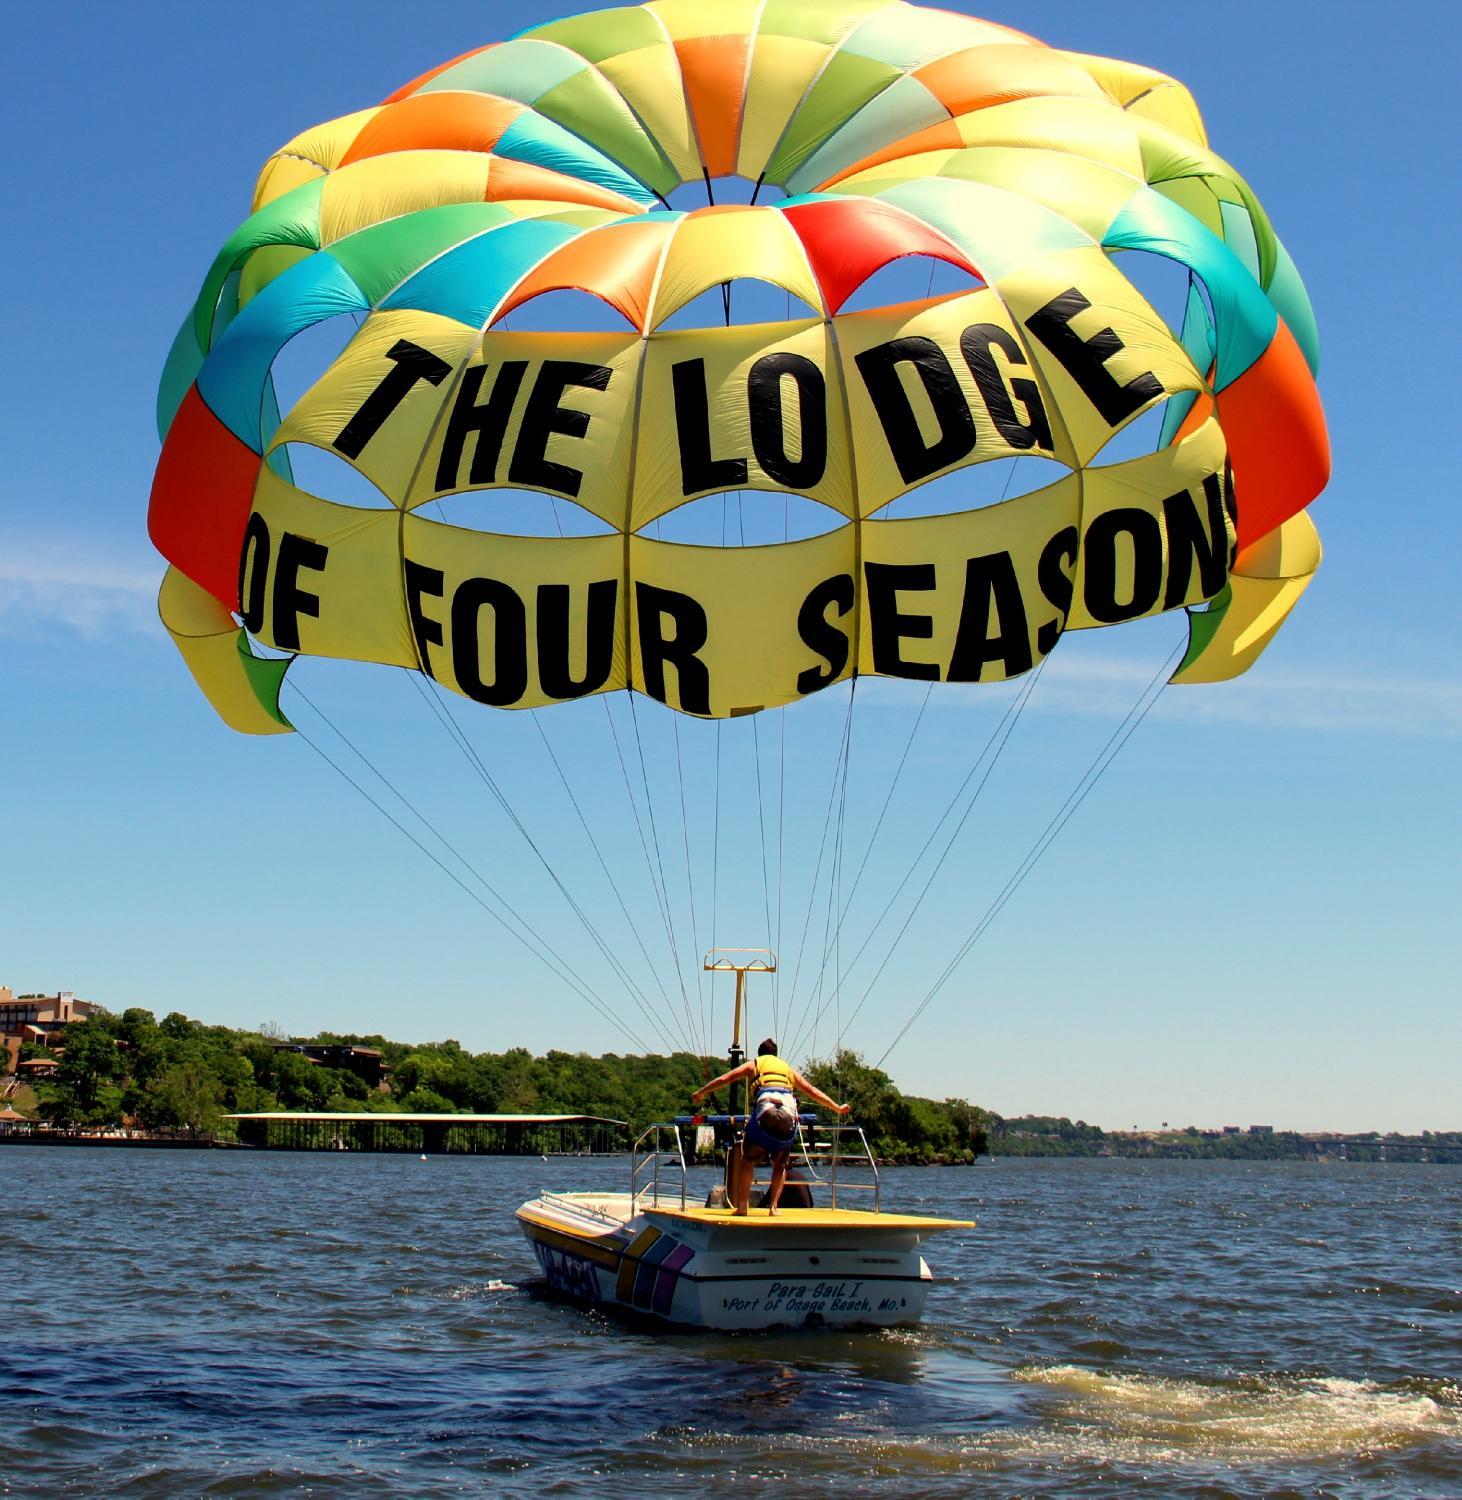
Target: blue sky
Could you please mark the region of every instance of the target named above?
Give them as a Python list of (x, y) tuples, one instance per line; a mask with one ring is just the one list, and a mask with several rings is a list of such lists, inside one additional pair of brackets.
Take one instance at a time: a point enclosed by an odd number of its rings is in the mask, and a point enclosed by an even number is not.
[[(1303, 1128), (1457, 1128), (1458, 743), (1462, 743), (1452, 389), (1455, 385), (1453, 84), (1441, 8), (1417, 7), (1394, 28), (1362, 5), (1105, 6), (1034, 0), (981, 11), (1066, 47), (1133, 59), (1177, 75), (1195, 91), (1216, 149), (1248, 174), (1306, 279), (1319, 316), (1336, 477), (1313, 511), (1327, 550), (1320, 577), (1254, 673), (1224, 688), (1170, 690), (886, 1064), (907, 1090), (967, 1096), (1005, 1113), (1062, 1112), (1111, 1126), (1264, 1122)], [(302, 127), (368, 104), (434, 62), (556, 13), (539, 4), (404, 6), (34, 7), (7, 20), (19, 76), (6, 93), (9, 188), (5, 478), (0, 508), (0, 670), (5, 706), (0, 799), (0, 982), (231, 1023), (458, 1038), (467, 1046), (624, 1050), (632, 1044), (522, 950), (296, 737), (254, 742), (218, 725), (154, 619), (158, 560), (143, 525), (156, 444), (152, 395), (171, 337), (216, 247), (245, 213), (255, 171), (271, 150)], [(845, 1037), (872, 1059), (883, 1052), (1179, 637), (1172, 618), (1063, 641), (918, 916)], [(657, 1039), (468, 766), (398, 672), (310, 662), (300, 684), (483, 875), (507, 894), (647, 1043)], [(572, 704), (542, 720), (655, 964), (647, 967), (527, 716), (461, 711), (458, 717), (545, 851), (652, 999), (680, 995), (601, 704)], [(670, 717), (643, 703), (639, 711), (679, 950), (767, 941), (752, 726), (740, 720), (721, 730), (721, 827), (714, 826), (716, 728), (681, 720), (685, 834)], [(777, 784), (784, 785), (783, 1010), (804, 1011), (822, 955), (825, 890), (816, 898), (797, 992), (791, 982), (847, 699), (832, 693), (758, 725), (770, 867), (775, 871)], [(1012, 693), (956, 689), (933, 695), (839, 944), (847, 964)], [(848, 779), (843, 892), (848, 890), (924, 693), (921, 684), (860, 686)], [(846, 1022), (877, 960), (851, 972), (840, 1004)], [(705, 1024), (724, 1046), (726, 994), (718, 982)], [(833, 1003), (801, 1051), (837, 1040)], [(682, 967), (697, 1032), (703, 1028), (693, 964)], [(902, 917), (898, 907), (868, 948), (879, 956)], [(757, 1034), (775, 1021), (769, 997), (754, 997)]]

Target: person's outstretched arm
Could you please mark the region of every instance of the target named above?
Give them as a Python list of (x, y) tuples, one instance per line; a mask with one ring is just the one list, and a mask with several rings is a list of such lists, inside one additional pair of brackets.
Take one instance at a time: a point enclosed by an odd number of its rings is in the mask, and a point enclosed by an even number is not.
[(753, 1062), (746, 1062), (704, 1085), (690, 1096), (693, 1103), (697, 1103), (720, 1088), (749, 1076), (756, 1070)]
[(817, 1103), (840, 1115), (847, 1115), (851, 1109), (851, 1105), (838, 1103), (811, 1083), (801, 1074), (793, 1070), (793, 1079), (795, 1087)]

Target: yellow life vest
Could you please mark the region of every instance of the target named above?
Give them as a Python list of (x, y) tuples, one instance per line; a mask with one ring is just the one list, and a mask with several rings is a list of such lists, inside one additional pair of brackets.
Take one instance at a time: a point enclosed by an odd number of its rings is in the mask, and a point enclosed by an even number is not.
[(794, 1071), (789, 1064), (774, 1054), (765, 1054), (757, 1057), (754, 1062), (755, 1072), (755, 1080), (757, 1088), (773, 1088), (795, 1091)]

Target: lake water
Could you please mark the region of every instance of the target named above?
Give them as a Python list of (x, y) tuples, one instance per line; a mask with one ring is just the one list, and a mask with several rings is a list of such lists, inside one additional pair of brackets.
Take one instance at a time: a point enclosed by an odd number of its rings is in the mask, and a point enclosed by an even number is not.
[(389, 1157), (0, 1147), (0, 1273), (5, 1313), (0, 1351), (0, 1493), (8, 1495), (678, 1495), (752, 1489), (910, 1496), (1462, 1496), (1462, 1170), (1458, 1167), (1007, 1160), (966, 1168), (887, 1171), (884, 1205), (979, 1219), (979, 1229), (932, 1239), (925, 1251), (940, 1281), (916, 1330), (731, 1336), (647, 1331), (546, 1299), (511, 1211), (540, 1188), (622, 1187), (624, 1161)]

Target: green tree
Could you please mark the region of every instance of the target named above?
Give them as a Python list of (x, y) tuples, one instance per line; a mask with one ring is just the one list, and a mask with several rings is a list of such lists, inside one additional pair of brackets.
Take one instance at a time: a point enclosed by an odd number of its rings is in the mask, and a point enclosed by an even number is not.
[(64, 1051), (59, 1061), (53, 1091), (42, 1107), (47, 1117), (65, 1123), (101, 1123), (121, 1119), (121, 1091), (104, 1087), (123, 1075), (123, 1063), (110, 1027), (111, 1017), (102, 1012), (84, 1020), (71, 1023), (64, 1033)]
[(451, 1100), (428, 1088), (418, 1087), (406, 1095), (401, 1101), (404, 1111), (414, 1113), (455, 1113), (456, 1109)]
[(159, 1026), (164, 1035), (174, 1040), (184, 1040), (195, 1034), (198, 1025), (179, 1012), (174, 1011), (165, 1016)]
[(221, 1121), (220, 1099), (223, 1091), (221, 1080), (202, 1063), (186, 1061), (169, 1066), (151, 1080), (142, 1092), (137, 1111), (142, 1123), (150, 1128), (165, 1127), (182, 1127), (197, 1135), (215, 1132)]

